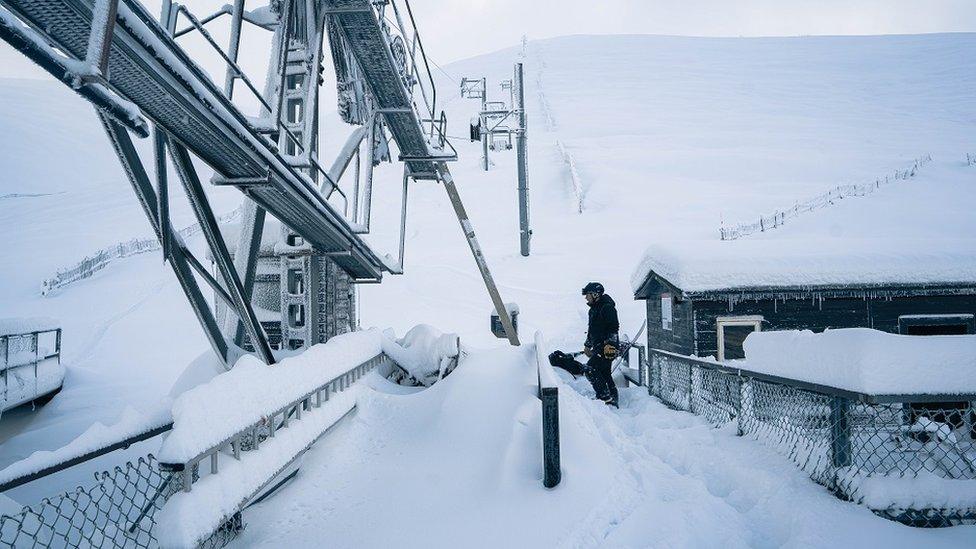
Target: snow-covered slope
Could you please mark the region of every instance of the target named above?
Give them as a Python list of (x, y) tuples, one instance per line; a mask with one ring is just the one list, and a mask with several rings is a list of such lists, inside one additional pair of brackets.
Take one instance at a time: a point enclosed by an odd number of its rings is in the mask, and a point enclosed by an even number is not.
[[(843, 254), (843, 238), (866, 238), (891, 242), (890, 237), (938, 239), (948, 235), (975, 250), (976, 167), (964, 166), (965, 152), (976, 152), (976, 58), (976, 33), (915, 36), (765, 38), (729, 39), (650, 36), (576, 36), (529, 42), (525, 63), (529, 128), (533, 253), (528, 259), (518, 256), (516, 177), (512, 151), (492, 155), (497, 164), (488, 174), (479, 170), (479, 145), (455, 138), (462, 159), (452, 168), (505, 299), (519, 302), (525, 334), (540, 326), (563, 346), (580, 345), (586, 311), (578, 291), (588, 280), (601, 280), (620, 305), (624, 330), (633, 333), (643, 320), (642, 305), (630, 301), (630, 275), (648, 244), (671, 245), (703, 260), (719, 243), (719, 227), (753, 220), (843, 184), (866, 183), (912, 166), (913, 159), (930, 153), (934, 161), (921, 168), (917, 177), (889, 184), (870, 195), (803, 215), (782, 229), (746, 239), (806, 238), (805, 246)], [(416, 322), (448, 322), (465, 338), (488, 342), (487, 318), (490, 307), (441, 189), (431, 184), (412, 188), (406, 275), (363, 290), (363, 322), (405, 329)], [(450, 135), (463, 136), (478, 101), (460, 98), (450, 78), (489, 76), (489, 99), (507, 98), (497, 82), (508, 77), (521, 52), (517, 47), (446, 66), (439, 94), (450, 118)], [(399, 203), (392, 200), (384, 209), (391, 219)]]

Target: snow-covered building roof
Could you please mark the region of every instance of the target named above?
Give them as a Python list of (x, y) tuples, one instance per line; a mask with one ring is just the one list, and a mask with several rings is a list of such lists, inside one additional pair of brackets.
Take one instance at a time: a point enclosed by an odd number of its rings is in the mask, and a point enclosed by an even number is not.
[(941, 286), (976, 286), (976, 249), (972, 239), (918, 240), (848, 239), (839, 244), (815, 239), (788, 239), (716, 241), (684, 241), (652, 245), (646, 251), (632, 278), (632, 289), (639, 294), (651, 274), (656, 275), (682, 292), (693, 293), (758, 290), (864, 287)]

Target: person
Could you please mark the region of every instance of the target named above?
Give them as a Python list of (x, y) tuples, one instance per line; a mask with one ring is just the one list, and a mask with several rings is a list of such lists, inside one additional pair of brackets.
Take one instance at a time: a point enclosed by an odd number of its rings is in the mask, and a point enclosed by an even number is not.
[(582, 293), (589, 307), (587, 336), (582, 353), (588, 357), (586, 366), (575, 360), (572, 355), (557, 351), (549, 355), (550, 364), (568, 371), (574, 376), (584, 374), (593, 387), (597, 397), (608, 405), (618, 407), (618, 390), (612, 378), (612, 363), (619, 351), (619, 323), (614, 300), (606, 294), (603, 285), (597, 282), (591, 282), (582, 288)]

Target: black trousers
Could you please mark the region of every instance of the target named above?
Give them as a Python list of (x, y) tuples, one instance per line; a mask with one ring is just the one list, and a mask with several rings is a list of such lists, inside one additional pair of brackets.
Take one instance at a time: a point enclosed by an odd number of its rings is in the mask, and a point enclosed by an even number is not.
[(567, 354), (560, 358), (554, 358), (550, 360), (553, 366), (561, 368), (569, 372), (574, 376), (585, 375), (593, 387), (598, 399), (617, 402), (618, 397), (618, 391), (612, 379), (612, 364), (610, 360), (595, 355), (589, 358), (587, 364), (589, 371), (584, 373), (584, 366)]

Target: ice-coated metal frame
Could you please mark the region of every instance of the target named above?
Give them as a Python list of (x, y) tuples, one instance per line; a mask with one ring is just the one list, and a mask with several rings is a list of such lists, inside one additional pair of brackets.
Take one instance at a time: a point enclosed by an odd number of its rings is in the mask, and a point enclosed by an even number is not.
[[(120, 159), (173, 268), (219, 358), (229, 361), (229, 329), (221, 330), (200, 291), (194, 272), (241, 318), (233, 339), (240, 344), (244, 333), (252, 338), (258, 354), (268, 362), (274, 361), (248, 301), (264, 211), (272, 214), (349, 274), (354, 281), (377, 282), (390, 267), (359, 235), (369, 230), (374, 146), (381, 141), (376, 134), (388, 129), (411, 178), (437, 180), (444, 184), (488, 291), (513, 344), (519, 344), (446, 164), (458, 156), (446, 138), (446, 116), (437, 111), (436, 87), (408, 0), (283, 0), (278, 25), (249, 19), (242, 0), (199, 19), (186, 6), (164, 0), (159, 23), (138, 0), (0, 0), (22, 24), (0, 25), (1, 36), (94, 103)], [(325, 25), (330, 25), (361, 77), (367, 97), (356, 98), (370, 105), (369, 127), (359, 139), (368, 138), (362, 203), (357, 183), (351, 220), (348, 212), (350, 201), (334, 183), (353, 164), (360, 173), (359, 147), (350, 148), (351, 157), (337, 159), (340, 171), (329, 173), (320, 167), (316, 155), (319, 70)], [(235, 186), (261, 209), (248, 219), (238, 243), (242, 257), (232, 263), (189, 157), (190, 152), (216, 171), (213, 184)], [(173, 229), (168, 215), (169, 187), (161, 152), (167, 149), (204, 230), (223, 280), (219, 283), (190, 252)], [(261, 94), (237, 64), (243, 21), (276, 32), (277, 54), (271, 66), (278, 79), (269, 79), (269, 93)], [(307, 92), (301, 135), (280, 117), (287, 77), (297, 55), (302, 55)], [(177, 37), (195, 30), (216, 50), (226, 65), (222, 86), (218, 86), (176, 42)], [(150, 132), (143, 115), (153, 124), (157, 171), (155, 190), (122, 126), (145, 138)], [(265, 108), (266, 119), (247, 119), (231, 99), (239, 79)], [(231, 15), (231, 41), (225, 53), (204, 26), (224, 15)], [(97, 58), (102, 69), (91, 82), (67, 76), (74, 61)], [(280, 147), (291, 139), (301, 150), (298, 156), (282, 155)], [(343, 200), (344, 213), (336, 210), (327, 199), (336, 190)], [(90, 56), (88, 49), (97, 35), (105, 39), (101, 49)], [(324, 196), (315, 180), (320, 178), (327, 191)], [(294, 39), (305, 47), (291, 52)], [(405, 226), (405, 204), (401, 211), (401, 229)], [(190, 23), (177, 31), (180, 18)], [(400, 265), (402, 271), (403, 239), (401, 234)], [(107, 1), (108, 12), (98, 9)]]
[[(165, 227), (169, 244), (167, 259), (216, 354), (226, 364), (228, 360), (228, 346), (217, 324), (212, 311), (193, 274), (194, 270), (212, 287), (217, 295), (226, 300), (229, 306), (233, 306), (233, 301), (187, 248), (178, 234), (173, 230), (171, 225), (167, 223)], [(99, 117), (138, 199), (157, 237), (163, 242), (163, 229), (159, 215), (159, 201), (143, 165), (128, 134), (122, 126), (112, 118), (99, 111)]]

